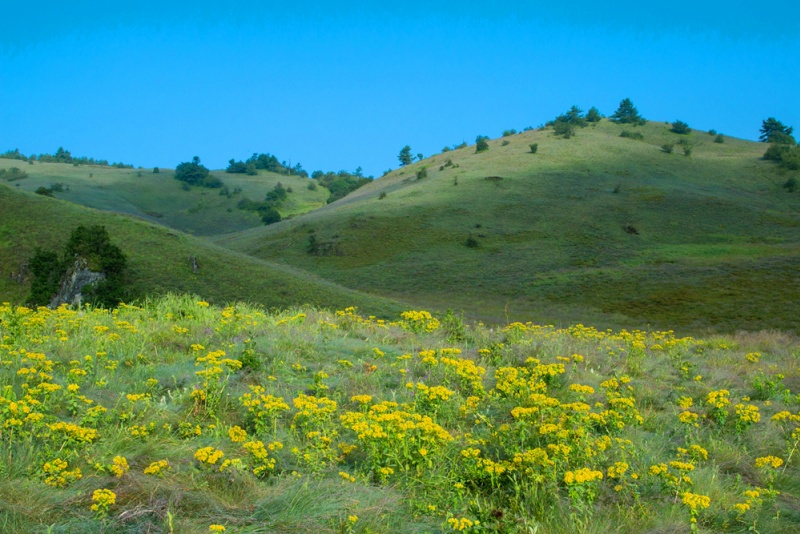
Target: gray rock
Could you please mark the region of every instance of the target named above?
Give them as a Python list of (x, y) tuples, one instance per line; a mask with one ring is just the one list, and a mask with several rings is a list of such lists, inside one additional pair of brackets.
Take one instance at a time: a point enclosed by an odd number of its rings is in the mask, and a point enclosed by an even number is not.
[(60, 288), (59, 292), (51, 301), (49, 307), (56, 308), (62, 304), (80, 305), (82, 300), (82, 293), (83, 288), (106, 278), (105, 273), (91, 271), (88, 267), (87, 261), (79, 257), (75, 262), (74, 266), (68, 270)]

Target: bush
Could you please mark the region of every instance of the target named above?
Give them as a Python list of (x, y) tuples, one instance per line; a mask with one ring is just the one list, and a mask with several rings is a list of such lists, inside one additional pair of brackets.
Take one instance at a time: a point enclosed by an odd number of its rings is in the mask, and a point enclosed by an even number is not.
[(714, 129), (712, 129), (707, 132), (709, 136), (712, 136), (717, 135), (717, 131)]
[(721, 134), (717, 134), (714, 140), (715, 143), (720, 143), (720, 144), (725, 142), (724, 136)]
[(37, 194), (45, 196), (52, 197), (54, 196), (52, 190), (43, 186), (39, 186), (34, 192)]
[(307, 186), (307, 189), (310, 191), (316, 191), (318, 187), (315, 180), (310, 180)]
[(530, 153), (535, 154), (537, 153), (539, 145), (537, 144), (539, 143), (533, 143), (529, 145), (530, 149)]
[(506, 146), (510, 144), (510, 141), (506, 140), (508, 139), (503, 139), (501, 143), (501, 146)]
[(465, 245), (469, 248), (477, 248), (479, 247), (479, 243), (471, 234), (466, 240)]
[(0, 170), (0, 179), (10, 182), (24, 179), (28, 178), (28, 174), (20, 169), (16, 167), (12, 167), (7, 170), (4, 169)]
[(509, 130), (505, 130), (502, 132), (502, 136), (505, 137), (511, 136), (517, 134), (517, 130), (515, 129), (507, 129)]
[(381, 191), (381, 193), (379, 195), (378, 199), (381, 200), (387, 197), (387, 193), (385, 191)]
[(480, 135), (476, 137), (476, 153), (485, 151), (489, 149), (488, 138), (484, 136)]
[(688, 124), (679, 120), (677, 120), (671, 124), (671, 130), (673, 133), (685, 135), (691, 133), (691, 129)]
[(265, 207), (259, 211), (261, 220), (264, 225), (268, 225), (280, 222), (281, 216), (279, 212), (275, 209), (271, 207)]
[(674, 147), (674, 143), (666, 143), (661, 146), (661, 150), (666, 153), (671, 154), (673, 153)]
[(796, 190), (797, 186), (797, 179), (794, 177), (790, 177), (783, 185), (784, 188), (788, 190), (788, 192), (793, 192)]
[(426, 179), (428, 175), (426, 167), (422, 167), (417, 171), (416, 176), (418, 180)]
[(152, 170), (153, 174), (159, 174), (160, 172), (160, 171), (159, 167), (154, 167), (153, 172)]
[(575, 130), (573, 124), (569, 122), (561, 120), (557, 120), (552, 124), (553, 126), (554, 133), (556, 136), (560, 136), (565, 139), (569, 139), (575, 134)]
[(627, 130), (623, 130), (620, 135), (620, 137), (633, 139), (636, 140), (643, 140), (644, 138), (643, 134), (640, 132), (632, 132)]

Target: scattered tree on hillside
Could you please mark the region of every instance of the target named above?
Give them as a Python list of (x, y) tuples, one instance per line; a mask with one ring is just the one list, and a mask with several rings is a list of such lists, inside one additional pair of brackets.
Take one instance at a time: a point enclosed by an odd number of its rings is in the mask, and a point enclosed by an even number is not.
[(280, 222), (281, 216), (279, 212), (275, 208), (271, 207), (267, 207), (259, 211), (261, 220), (264, 225), (268, 225)]
[(602, 119), (602, 115), (597, 108), (593, 106), (594, 107), (590, 108), (585, 117), (586, 121), (590, 123), (594, 123), (598, 122)]
[(406, 166), (411, 164), (413, 160), (411, 153), (411, 148), (408, 144), (401, 149), (401, 150), (398, 156), (399, 161), (401, 166)]
[(640, 114), (629, 98), (625, 98), (620, 103), (619, 107), (609, 119), (613, 122), (623, 124), (643, 125), (647, 122)]
[(688, 125), (688, 124), (680, 120), (676, 120), (676, 121), (672, 123), (670, 131), (674, 133), (681, 134), (687, 134), (691, 133), (692, 129)]
[(32, 273), (31, 290), (27, 302), (32, 305), (48, 305), (58, 292), (61, 283), (79, 259), (92, 271), (105, 273), (105, 278), (81, 290), (83, 301), (97, 306), (114, 307), (126, 296), (124, 277), (128, 259), (118, 246), (111, 243), (109, 234), (104, 226), (97, 225), (88, 227), (81, 225), (74, 229), (65, 245), (63, 254), (60, 259), (56, 253), (37, 248), (28, 265)]
[(488, 138), (487, 136), (479, 135), (476, 138), (476, 153), (485, 151), (489, 149)]
[(210, 174), (209, 170), (201, 164), (199, 156), (194, 156), (192, 162), (183, 162), (176, 167), (174, 178), (189, 185), (199, 186), (213, 188), (217, 188), (222, 187), (223, 183), (222, 181)]
[(0, 169), (0, 179), (11, 182), (24, 179), (28, 177), (28, 174), (17, 167), (12, 167), (7, 170), (5, 169)]
[(758, 139), (762, 142), (785, 144), (795, 144), (794, 138), (792, 137), (793, 127), (788, 127), (773, 117), (771, 117), (761, 122), (763, 123), (760, 129), (761, 134)]

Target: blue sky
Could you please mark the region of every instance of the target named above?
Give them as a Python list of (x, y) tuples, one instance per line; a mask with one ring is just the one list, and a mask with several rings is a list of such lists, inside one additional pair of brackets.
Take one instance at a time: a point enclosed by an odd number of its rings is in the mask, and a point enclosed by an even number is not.
[(85, 2), (28, 2), (4, 7), (0, 36), (0, 151), (18, 148), (24, 153), (51, 153), (62, 145), (74, 154), (148, 166), (172, 167), (197, 155), (211, 168), (223, 168), (230, 158), (244, 159), (254, 152), (268, 152), (308, 170), (353, 170), (358, 166), (376, 176), (398, 165), (397, 154), (405, 144), (426, 156), (463, 141), (473, 143), (477, 134), (497, 137), (506, 129), (540, 125), (575, 104), (611, 115), (622, 98), (629, 97), (647, 119), (663, 121), (683, 120), (696, 129), (714, 129), (733, 136), (756, 140), (762, 119), (772, 116), (800, 130), (800, 1), (684, 1), (648, 4), (639, 1), (577, 2), (442, 1), (381, 3), (363, 0), (347, 2), (209, 2)]

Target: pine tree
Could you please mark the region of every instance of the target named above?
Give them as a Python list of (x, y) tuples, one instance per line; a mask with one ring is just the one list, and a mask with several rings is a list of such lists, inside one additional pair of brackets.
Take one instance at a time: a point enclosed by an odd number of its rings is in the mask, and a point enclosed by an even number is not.
[(401, 150), (398, 156), (401, 166), (406, 166), (412, 163), (413, 159), (411, 152), (411, 148), (408, 144), (401, 149)]
[(627, 124), (642, 125), (646, 123), (646, 120), (641, 116), (632, 102), (629, 98), (625, 98), (620, 103), (619, 107), (610, 118), (611, 121), (616, 123)]

